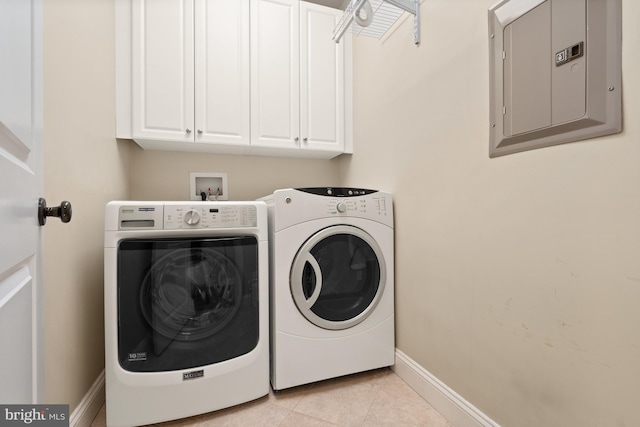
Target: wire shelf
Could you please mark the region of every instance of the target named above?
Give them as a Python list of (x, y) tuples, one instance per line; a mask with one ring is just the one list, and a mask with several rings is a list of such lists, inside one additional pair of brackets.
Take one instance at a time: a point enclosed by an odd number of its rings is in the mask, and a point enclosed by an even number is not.
[(414, 40), (417, 45), (420, 40), (419, 1), (415, 0), (368, 0), (372, 10), (373, 17), (371, 23), (366, 26), (361, 26), (354, 19), (354, 15), (363, 7), (367, 0), (351, 0), (334, 30), (334, 34), (333, 38), (337, 43), (349, 27), (351, 27), (350, 32), (355, 35), (360, 35), (380, 39), (392, 28), (405, 11), (414, 14)]
[(404, 11), (382, 0), (369, 0), (373, 11), (373, 19), (370, 25), (365, 27), (360, 26), (354, 21), (351, 28), (351, 34), (360, 35), (369, 37), (373, 37), (378, 39), (382, 38), (401, 16)]

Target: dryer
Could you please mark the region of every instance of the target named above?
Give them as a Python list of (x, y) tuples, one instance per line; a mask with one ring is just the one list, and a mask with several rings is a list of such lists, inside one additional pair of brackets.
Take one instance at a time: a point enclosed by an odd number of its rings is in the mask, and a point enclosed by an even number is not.
[(115, 201), (107, 204), (105, 212), (105, 339), (106, 419), (108, 426), (134, 426), (176, 419), (216, 410), (252, 400), (269, 394), (268, 342), (268, 242), (266, 205), (261, 202), (157, 202)]
[(392, 200), (390, 193), (356, 188), (320, 188), (278, 189), (271, 195), (261, 199), (267, 203), (269, 213), (271, 340), (270, 377), (272, 388), (278, 390), (344, 375), (393, 365), (395, 352), (394, 331), (394, 234)]

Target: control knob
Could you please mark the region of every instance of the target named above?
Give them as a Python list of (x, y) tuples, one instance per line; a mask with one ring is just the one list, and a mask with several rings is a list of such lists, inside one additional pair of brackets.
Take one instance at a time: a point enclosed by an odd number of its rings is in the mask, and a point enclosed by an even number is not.
[(347, 208), (347, 205), (343, 202), (339, 202), (336, 207), (337, 211), (341, 213), (342, 213), (346, 212)]
[(200, 217), (199, 213), (195, 210), (192, 209), (187, 211), (184, 215), (184, 222), (189, 225), (197, 225), (200, 221)]

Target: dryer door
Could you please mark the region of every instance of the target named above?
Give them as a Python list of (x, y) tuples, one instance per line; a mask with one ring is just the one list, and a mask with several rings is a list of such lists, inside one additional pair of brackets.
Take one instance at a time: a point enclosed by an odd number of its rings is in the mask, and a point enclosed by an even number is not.
[(382, 296), (386, 280), (386, 268), (381, 249), (374, 239), (362, 229), (352, 226), (340, 225), (326, 228), (316, 233), (303, 244), (293, 261), (290, 279), (291, 292), (295, 303), (302, 315), (315, 325), (326, 329), (335, 330), (346, 329), (357, 325), (369, 316)]

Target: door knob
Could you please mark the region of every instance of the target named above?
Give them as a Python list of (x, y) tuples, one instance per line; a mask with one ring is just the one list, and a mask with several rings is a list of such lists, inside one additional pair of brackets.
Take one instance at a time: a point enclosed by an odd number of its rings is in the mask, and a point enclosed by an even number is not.
[(46, 217), (56, 217), (60, 218), (63, 223), (67, 223), (71, 220), (72, 214), (72, 207), (70, 202), (66, 201), (61, 202), (60, 206), (52, 207), (47, 207), (46, 201), (44, 198), (40, 198), (38, 208), (38, 219), (40, 226), (45, 225), (46, 221)]

